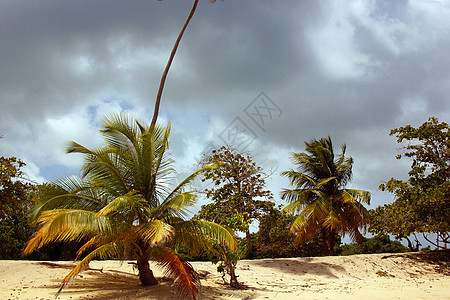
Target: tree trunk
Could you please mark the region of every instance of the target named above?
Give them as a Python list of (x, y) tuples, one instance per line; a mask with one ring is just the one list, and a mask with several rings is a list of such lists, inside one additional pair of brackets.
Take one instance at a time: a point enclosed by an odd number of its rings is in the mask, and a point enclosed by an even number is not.
[(230, 279), (230, 286), (234, 288), (238, 288), (239, 287), (239, 283), (237, 279), (237, 277), (235, 273), (236, 265), (231, 261), (229, 261), (227, 262), (229, 271)]
[(250, 230), (246, 231), (246, 239), (247, 249), (247, 253), (249, 258), (253, 258), (253, 249), (252, 244), (250, 231), (248, 231)]
[(322, 243), (321, 248), (321, 254), (322, 256), (326, 256), (328, 253), (328, 238), (327, 231), (326, 229), (322, 227), (321, 230)]
[(189, 15), (184, 24), (178, 36), (173, 48), (166, 66), (161, 79), (159, 88), (156, 99), (153, 117), (151, 123), (151, 127), (154, 128), (158, 117), (161, 98), (165, 83), (169, 70), (175, 55), (180, 42), (183, 35), (189, 23), (193, 16), (197, 6), (199, 0), (194, 0), (194, 3)]
[(137, 264), (139, 272), (139, 278), (142, 285), (145, 286), (155, 285), (159, 283), (158, 282), (157, 280), (154, 276), (152, 271), (150, 268), (148, 259), (149, 258), (144, 255), (143, 257), (139, 257), (137, 261)]
[(334, 246), (336, 242), (336, 234), (337, 236), (336, 232), (332, 231), (330, 232), (329, 241), (329, 255), (331, 255), (331, 256), (335, 255)]

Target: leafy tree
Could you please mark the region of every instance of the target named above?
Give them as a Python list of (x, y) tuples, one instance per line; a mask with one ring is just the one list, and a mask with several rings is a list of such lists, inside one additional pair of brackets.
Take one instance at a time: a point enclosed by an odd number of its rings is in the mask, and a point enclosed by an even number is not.
[(213, 163), (221, 162), (221, 168), (205, 171), (203, 181), (211, 180), (214, 187), (205, 189), (206, 196), (214, 202), (202, 206), (200, 211), (197, 217), (212, 221), (227, 226), (234, 230), (245, 233), (247, 245), (247, 252), (251, 256), (253, 251), (251, 242), (250, 227), (252, 221), (257, 219), (262, 215), (268, 212), (273, 207), (273, 203), (262, 199), (272, 199), (272, 194), (269, 190), (265, 190), (265, 181), (266, 177), (261, 167), (256, 165), (250, 154), (243, 154), (239, 153), (234, 149), (228, 146), (222, 146), (221, 148), (212, 151), (211, 155), (205, 157), (201, 163), (204, 166)]
[[(201, 163), (204, 166), (213, 163), (220, 163), (222, 168), (207, 170), (204, 175), (203, 181), (211, 180), (214, 187), (205, 189), (206, 196), (212, 200), (212, 203), (202, 206), (196, 217), (198, 218), (215, 222), (233, 230), (245, 233), (247, 254), (251, 257), (253, 254), (253, 250), (250, 230), (250, 226), (253, 220), (257, 219), (271, 208), (274, 203), (260, 199), (267, 198), (272, 198), (271, 192), (264, 189), (265, 183), (265, 176), (261, 167), (257, 166), (249, 154), (245, 155), (239, 153), (233, 148), (227, 146), (223, 146), (217, 150), (213, 150), (211, 154), (203, 159)], [(223, 270), (230, 275), (230, 285), (234, 287), (240, 287), (235, 272), (237, 262), (242, 258), (245, 253), (243, 251), (235, 252), (222, 245), (220, 245), (212, 248), (223, 261), (219, 266), (219, 271)]]
[(346, 146), (342, 145), (342, 153), (335, 159), (332, 142), (330, 136), (326, 139), (314, 140), (305, 143), (305, 153), (292, 153), (291, 158), (293, 162), (299, 169), (282, 172), (282, 175), (288, 178), (293, 189), (284, 189), (281, 193), (281, 198), (291, 203), (285, 207), (284, 211), (292, 214), (300, 213), (290, 227), (291, 232), (296, 233), (296, 242), (304, 242), (311, 239), (320, 232), (322, 239), (326, 242), (322, 244), (322, 254), (333, 254), (336, 236), (348, 234), (353, 240), (362, 241), (362, 236), (358, 229), (365, 229), (368, 221), (368, 213), (362, 202), (369, 204), (371, 195), (368, 191), (352, 189), (346, 189), (345, 187), (352, 177), (353, 158), (345, 156)]
[(173, 162), (168, 155), (170, 125), (152, 127), (125, 115), (112, 115), (103, 120), (101, 133), (104, 139), (104, 145), (92, 150), (72, 141), (67, 149), (67, 153), (81, 153), (85, 159), (82, 169), (82, 178), (67, 176), (57, 180), (39, 190), (36, 196), (37, 203), (34, 214), (38, 230), (26, 247), (25, 253), (29, 253), (37, 248), (54, 241), (62, 242), (88, 240), (78, 251), (79, 256), (86, 255), (65, 278), (58, 293), (70, 280), (87, 267), (91, 259), (116, 257), (136, 260), (142, 285), (153, 285), (158, 283), (149, 266), (149, 259), (154, 261), (167, 270), (167, 274), (174, 278), (182, 294), (197, 297), (199, 281), (196, 273), (191, 265), (176, 253), (179, 246), (192, 251), (199, 251), (205, 247), (206, 241), (210, 240), (226, 244), (232, 249), (236, 249), (236, 242), (233, 237), (225, 228), (212, 222), (184, 220), (186, 209), (195, 204), (196, 194), (184, 191), (185, 186), (203, 171), (216, 168), (218, 164), (208, 165), (193, 173), (172, 190), (169, 189), (168, 181), (174, 173)]
[(28, 214), (32, 205), (31, 195), (34, 189), (34, 185), (24, 180), (25, 175), (21, 169), (25, 166), (25, 163), (15, 157), (2, 157), (0, 159), (0, 259), (17, 259), (21, 257), (21, 253), (27, 241), (31, 235), (32, 230), (28, 223)]
[[(448, 124), (444, 122), (439, 123), (437, 118), (431, 117), (417, 129), (409, 125), (391, 130), (390, 135), (396, 135), (398, 144), (407, 141), (404, 154), (396, 155), (397, 159), (407, 157), (412, 159), (411, 169), (408, 174), (410, 178), (405, 181), (392, 178), (386, 183), (380, 185), (380, 190), (386, 190), (394, 194), (396, 198), (392, 204), (379, 207), (371, 212), (372, 220), (370, 230), (375, 233), (390, 233), (399, 238), (407, 238), (410, 245), (409, 235), (416, 233), (422, 233), (427, 241), (439, 248), (447, 248), (450, 241), (450, 184), (449, 180), (450, 172), (450, 137)], [(435, 243), (429, 237), (430, 232), (437, 236)]]

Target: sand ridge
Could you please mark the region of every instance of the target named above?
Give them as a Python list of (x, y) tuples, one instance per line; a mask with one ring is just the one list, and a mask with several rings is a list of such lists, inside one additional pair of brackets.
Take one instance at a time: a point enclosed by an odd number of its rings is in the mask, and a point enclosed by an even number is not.
[[(223, 284), (221, 274), (217, 273), (216, 266), (209, 262), (191, 262), (196, 270), (207, 275), (202, 280), (201, 294), (200, 299), (450, 299), (450, 277), (447, 270), (437, 265), (411, 259), (402, 254), (371, 254), (347, 256), (243, 260), (238, 263), (237, 273), (240, 281), (245, 285), (245, 289), (237, 290)], [(140, 286), (137, 276), (137, 272), (128, 261), (94, 261), (89, 265), (93, 270), (84, 271), (60, 295), (57, 299), (180, 299), (171, 279), (165, 277), (162, 271), (153, 262), (151, 266), (161, 283), (157, 286), (145, 287)], [(53, 299), (62, 280), (69, 272), (73, 262), (52, 262), (51, 264), (33, 261), (0, 261), (0, 299)]]

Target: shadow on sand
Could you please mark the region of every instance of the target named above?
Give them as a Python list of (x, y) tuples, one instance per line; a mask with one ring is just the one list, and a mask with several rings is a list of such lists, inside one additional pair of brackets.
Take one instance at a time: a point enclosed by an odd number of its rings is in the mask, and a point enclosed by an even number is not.
[[(65, 298), (80, 299), (96, 299), (100, 300), (119, 299), (160, 299), (164, 300), (173, 299), (186, 299), (186, 297), (180, 297), (175, 283), (170, 279), (166, 277), (158, 277), (159, 285), (145, 287), (141, 285), (136, 274), (117, 270), (111, 270), (95, 271), (89, 270), (81, 273), (76, 280), (71, 283), (60, 295)], [(219, 288), (207, 286), (202, 286), (200, 291), (201, 295), (198, 299), (216, 299), (224, 296), (230, 299), (241, 299), (241, 297), (235, 296), (232, 289), (228, 286), (224, 286)], [(53, 281), (52, 284), (43, 287), (49, 290), (49, 294), (55, 295), (59, 288), (62, 280), (60, 281)], [(67, 266), (61, 265), (60, 268), (67, 268)], [(54, 268), (59, 266), (47, 266)], [(250, 296), (245, 299), (253, 299)]]
[(346, 272), (345, 268), (339, 265), (329, 263), (314, 261), (314, 258), (301, 258), (301, 260), (283, 259), (278, 258), (276, 259), (264, 259), (252, 262), (254, 264), (263, 267), (276, 269), (283, 272), (285, 274), (294, 273), (292, 274), (300, 275), (304, 274), (324, 276), (332, 279), (335, 278), (340, 278), (334, 274), (333, 271), (338, 272)]

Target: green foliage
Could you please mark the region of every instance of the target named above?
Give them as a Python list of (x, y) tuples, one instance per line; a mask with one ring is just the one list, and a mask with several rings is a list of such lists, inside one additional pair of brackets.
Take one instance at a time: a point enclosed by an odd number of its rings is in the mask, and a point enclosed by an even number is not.
[(281, 194), (282, 198), (291, 203), (285, 207), (284, 211), (291, 214), (298, 214), (291, 226), (291, 232), (296, 234), (297, 241), (303, 243), (314, 238), (319, 232), (324, 240), (322, 254), (333, 254), (336, 237), (347, 234), (356, 241), (362, 241), (362, 235), (359, 230), (366, 228), (369, 215), (363, 203), (369, 204), (371, 195), (368, 191), (352, 189), (346, 189), (345, 187), (352, 177), (353, 158), (345, 156), (346, 146), (342, 145), (342, 153), (335, 158), (331, 137), (326, 139), (314, 140), (305, 143), (305, 153), (292, 153), (291, 158), (298, 169), (282, 172), (282, 175), (288, 178), (293, 189), (284, 189)]
[[(212, 154), (204, 158), (201, 164), (206, 166), (207, 164), (221, 162), (221, 167), (204, 173), (203, 181), (209, 180), (213, 183), (213, 187), (205, 190), (206, 196), (213, 202), (202, 206), (197, 216), (198, 218), (213, 221), (217, 223), (228, 227), (236, 231), (246, 233), (247, 237), (247, 245), (251, 246), (249, 228), (253, 220), (257, 219), (269, 211), (273, 206), (273, 202), (267, 201), (262, 199), (271, 199), (272, 195), (270, 191), (264, 189), (265, 185), (265, 176), (261, 167), (257, 166), (249, 154), (244, 155), (229, 147), (223, 146), (217, 150), (213, 150)], [(247, 249), (251, 254), (253, 249)]]
[(371, 238), (365, 238), (364, 242), (359, 244), (346, 244), (341, 246), (339, 250), (340, 255), (367, 254), (378, 253), (402, 253), (410, 251), (408, 248), (404, 246), (399, 242), (390, 240), (389, 235), (378, 235)]
[[(229, 147), (224, 146), (216, 150), (212, 151), (211, 155), (207, 156), (202, 160), (201, 165), (207, 165), (213, 163), (220, 163), (222, 167), (215, 169), (206, 171), (202, 180), (205, 181), (209, 180), (213, 183), (213, 187), (205, 189), (206, 196), (213, 202), (203, 206), (195, 218), (213, 221), (235, 231), (246, 233), (246, 256), (253, 257), (253, 250), (250, 229), (252, 221), (259, 218), (270, 210), (274, 203), (269, 201), (261, 200), (264, 198), (272, 198), (271, 192), (264, 189), (265, 183), (265, 177), (261, 167), (257, 166), (249, 154), (244, 155)], [(245, 252), (239, 252), (231, 251), (226, 247), (221, 247), (215, 249), (222, 262), (219, 266), (224, 266), (226, 271), (230, 276), (230, 286), (239, 286), (235, 272), (236, 264), (245, 254)]]
[[(371, 211), (372, 219), (370, 231), (374, 233), (390, 233), (399, 238), (406, 238), (415, 232), (422, 233), (426, 239), (437, 247), (445, 247), (450, 241), (450, 198), (450, 183), (449, 179), (450, 171), (450, 137), (448, 124), (444, 122), (440, 123), (437, 118), (431, 117), (417, 129), (409, 125), (392, 130), (390, 134), (397, 136), (398, 143), (407, 142), (404, 153), (397, 155), (398, 160), (405, 156), (412, 159), (411, 169), (408, 174), (410, 179), (404, 181), (392, 178), (385, 184), (380, 185), (380, 190), (386, 190), (394, 194), (396, 198), (394, 202)], [(428, 233), (434, 233), (437, 237), (436, 244), (428, 238)]]
[(32, 234), (32, 230), (28, 222), (28, 217), (32, 204), (31, 198), (34, 189), (33, 185), (23, 180), (24, 174), (22, 170), (26, 163), (15, 157), (8, 158), (2, 157), (0, 159), (0, 259), (18, 259), (22, 257), (21, 253), (27, 241)]

